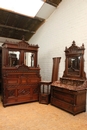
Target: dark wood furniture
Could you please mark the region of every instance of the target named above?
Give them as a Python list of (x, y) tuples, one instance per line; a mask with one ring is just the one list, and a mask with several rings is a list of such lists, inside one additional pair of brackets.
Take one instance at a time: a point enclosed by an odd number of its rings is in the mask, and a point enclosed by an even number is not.
[(1, 95), (1, 91), (2, 79), (2, 47), (0, 47), (0, 93)]
[(53, 82), (58, 80), (59, 70), (59, 65), (61, 58), (62, 57), (54, 57), (53, 60), (53, 64), (52, 73), (52, 77), (51, 81)]
[[(38, 101), (39, 99), (39, 83), (41, 79), (40, 74), (40, 69), (37, 63), (38, 63), (38, 45), (31, 45), (26, 42), (23, 40), (17, 43), (15, 43), (5, 42), (2, 46), (2, 78), (3, 82), (2, 87), (2, 98), (3, 106), (5, 106), (22, 103), (30, 102), (34, 101)], [(31, 57), (33, 54), (33, 62)], [(31, 63), (33, 63), (33, 67), (32, 65)]]
[(85, 49), (83, 43), (81, 47), (76, 46), (75, 42), (73, 41), (72, 45), (68, 48), (66, 46), (65, 50), (65, 54), (66, 58), (65, 63), (65, 70), (63, 74), (63, 77), (58, 81), (53, 82), (51, 85), (51, 104), (60, 108), (67, 111), (68, 112), (73, 113), (71, 114), (75, 115), (81, 112), (86, 111), (86, 92), (87, 84), (85, 84), (86, 79), (86, 75), (84, 71), (84, 51)]
[(39, 103), (45, 104), (49, 104), (50, 102), (50, 84), (53, 82), (47, 81), (41, 81), (40, 84), (39, 97)]
[(61, 83), (56, 82), (52, 84), (51, 87), (51, 104), (57, 107), (67, 111), (68, 112), (73, 113), (71, 114), (75, 115), (79, 113), (87, 111), (86, 110), (86, 89), (80, 88), (82, 89), (75, 89), (74, 87), (70, 86), (67, 87), (67, 89), (65, 85), (64, 87), (62, 83), (62, 86)]
[(74, 40), (72, 44), (68, 49), (66, 46), (65, 51), (65, 57), (66, 55), (65, 64), (65, 70), (63, 74), (63, 77), (62, 78), (66, 77), (69, 78), (73, 79), (74, 78), (78, 80), (82, 79), (85, 80), (86, 79), (86, 75), (84, 71), (84, 53), (85, 47), (84, 49), (84, 45), (83, 43), (81, 47), (76, 46), (75, 42)]
[(53, 60), (53, 64), (52, 73), (52, 77), (51, 81), (42, 81), (41, 79), (40, 84), (39, 97), (39, 103), (48, 104), (50, 103), (50, 87), (51, 83), (57, 80), (58, 80), (58, 79), (59, 65), (61, 57), (54, 57)]

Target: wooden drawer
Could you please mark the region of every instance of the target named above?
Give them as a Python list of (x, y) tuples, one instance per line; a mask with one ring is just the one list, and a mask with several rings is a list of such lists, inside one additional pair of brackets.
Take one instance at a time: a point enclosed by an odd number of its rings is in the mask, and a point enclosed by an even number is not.
[(72, 94), (66, 93), (53, 89), (52, 97), (53, 95), (53, 97), (66, 102), (71, 104), (75, 104), (74, 95)]
[(73, 111), (73, 105), (63, 101), (55, 98), (53, 97), (51, 97), (51, 104), (56, 106), (64, 110), (68, 111), (72, 113)]
[(74, 115), (78, 114), (79, 113), (87, 111), (86, 110), (86, 105), (85, 104), (77, 105), (73, 105), (63, 101), (55, 98), (53, 97), (51, 97), (51, 105), (53, 105), (64, 110), (73, 114)]
[(34, 79), (28, 78), (30, 79), (26, 78), (4, 78), (3, 81), (3, 83), (10, 84), (8, 85), (13, 84), (30, 84), (34, 83), (32, 84), (39, 83), (40, 80), (37, 78), (38, 79)]
[(55, 106), (71, 113), (74, 115), (79, 113), (82, 112), (86, 111), (86, 90), (81, 90), (75, 91), (66, 89), (53, 86), (51, 86), (51, 104)]
[(4, 84), (7, 85), (15, 85), (19, 84), (20, 81), (19, 78), (3, 78), (3, 86)]

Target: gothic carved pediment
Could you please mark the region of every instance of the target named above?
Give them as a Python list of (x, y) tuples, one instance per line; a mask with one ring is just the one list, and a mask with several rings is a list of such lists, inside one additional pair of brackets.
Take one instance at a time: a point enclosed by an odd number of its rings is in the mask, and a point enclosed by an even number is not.
[(71, 46), (68, 48), (66, 46), (65, 50), (66, 54), (73, 53), (82, 53), (82, 52), (84, 49), (84, 45), (83, 43), (81, 47), (76, 46), (76, 45), (75, 41), (73, 41)]
[(24, 41), (22, 41), (18, 43), (18, 46), (24, 48), (28, 48), (29, 44), (26, 42)]
[(36, 47), (38, 47), (38, 45), (34, 45), (30, 44), (27, 42), (23, 40), (22, 41), (18, 43), (18, 47), (23, 48)]
[(17, 65), (16, 68), (20, 71), (29, 71), (29, 67), (24, 64), (20, 65)]

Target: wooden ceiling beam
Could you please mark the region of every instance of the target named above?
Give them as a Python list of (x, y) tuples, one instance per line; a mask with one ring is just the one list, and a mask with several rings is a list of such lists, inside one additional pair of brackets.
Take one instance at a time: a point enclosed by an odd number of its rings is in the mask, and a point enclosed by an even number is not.
[(10, 29), (21, 31), (26, 32), (30, 33), (28, 32), (35, 34), (35, 31), (31, 31), (24, 29), (15, 27), (4, 25), (0, 24), (0, 27)]
[(43, 1), (53, 6), (57, 7), (62, 0), (45, 0)]

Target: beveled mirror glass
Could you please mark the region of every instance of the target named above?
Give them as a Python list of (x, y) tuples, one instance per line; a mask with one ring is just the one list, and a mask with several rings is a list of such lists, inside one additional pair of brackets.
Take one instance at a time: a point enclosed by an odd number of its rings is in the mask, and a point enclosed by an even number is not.
[(72, 57), (68, 58), (68, 74), (72, 74), (79, 75), (80, 73), (80, 64), (81, 60), (80, 62), (80, 56), (75, 56), (77, 57)]
[(28, 66), (29, 67), (34, 67), (34, 53), (30, 52), (25, 52), (24, 55), (24, 64)]
[(20, 52), (21, 51), (10, 51), (8, 52), (9, 54), (9, 58), (8, 56), (9, 60), (9, 65), (10, 67), (14, 66), (19, 65)]

